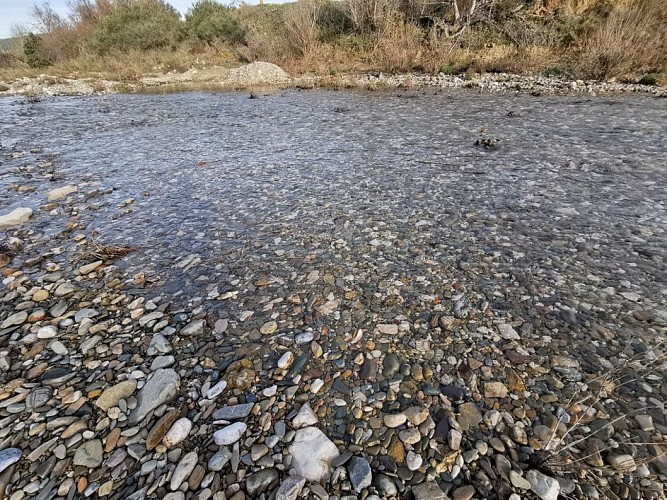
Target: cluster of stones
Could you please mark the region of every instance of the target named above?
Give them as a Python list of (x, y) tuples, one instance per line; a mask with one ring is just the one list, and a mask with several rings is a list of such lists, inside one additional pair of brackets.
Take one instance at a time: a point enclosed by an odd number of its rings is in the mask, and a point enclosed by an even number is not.
[[(251, 254), (223, 290), (210, 285), (204, 294), (166, 293), (165, 283), (120, 262), (76, 260), (87, 237), (80, 205), (105, 194), (84, 183), (44, 191), (39, 209), (26, 207), (0, 213), (0, 226), (23, 245), (0, 255), (0, 495), (13, 500), (86, 497), (172, 500), (313, 499), (407, 499), (422, 500), (488, 498), (661, 498), (667, 479), (667, 438), (664, 336), (667, 331), (667, 314), (658, 292), (651, 297), (624, 279), (619, 290), (603, 288), (593, 306), (558, 298), (551, 283), (566, 283), (554, 266), (528, 279), (506, 271), (509, 256), (468, 246), (456, 265), (442, 265), (422, 248), (401, 240), (380, 224), (363, 227), (363, 244), (353, 251), (337, 240), (328, 245), (354, 264), (367, 259), (380, 268), (395, 249), (425, 263), (415, 281), (379, 269), (375, 288), (313, 254), (280, 276), (290, 255), (281, 248), (271, 254), (263, 244), (243, 251)], [(181, 256), (174, 267), (198, 273), (199, 256)], [(64, 216), (66, 231), (47, 235), (44, 227), (61, 222)], [(429, 228), (432, 221), (417, 221), (414, 238)], [(588, 311), (612, 311), (604, 323)]]
[(574, 80), (551, 76), (524, 76), (508, 74), (482, 74), (469, 77), (441, 74), (436, 75), (410, 74), (390, 75), (392, 74), (367, 75), (358, 80), (360, 84), (408, 88), (432, 87), (449, 88), (468, 88), (481, 90), (487, 92), (526, 92), (544, 94), (581, 94), (596, 95), (630, 93), (650, 94), (664, 97), (667, 93), (665, 87), (650, 85), (616, 82)]

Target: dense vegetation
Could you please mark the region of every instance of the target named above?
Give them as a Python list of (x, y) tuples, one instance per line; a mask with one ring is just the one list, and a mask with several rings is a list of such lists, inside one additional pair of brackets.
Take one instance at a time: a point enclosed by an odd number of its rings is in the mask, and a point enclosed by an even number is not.
[[(183, 18), (164, 0), (73, 0), (68, 17), (57, 15), (45, 2), (34, 7), (34, 36), (24, 29), (21, 60), (32, 68), (51, 65), (64, 71), (101, 71), (122, 79), (134, 79), (143, 73), (238, 61), (264, 60), (280, 64), (293, 71), (326, 74), (373, 69), (393, 72), (412, 71), (455, 73), (492, 71), (497, 72), (562, 74), (574, 77), (604, 78), (665, 79), (667, 68), (667, 3), (663, 0), (351, 0), (300, 0), (290, 4), (228, 7), (213, 0), (198, 0)], [(16, 65), (16, 58), (4, 58), (9, 61)]]

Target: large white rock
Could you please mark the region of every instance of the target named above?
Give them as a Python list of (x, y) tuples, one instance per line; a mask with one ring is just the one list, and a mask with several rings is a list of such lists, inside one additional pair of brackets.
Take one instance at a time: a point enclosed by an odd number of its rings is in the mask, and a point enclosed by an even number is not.
[(7, 214), (0, 216), (0, 229), (3, 229), (14, 226), (19, 225), (29, 220), (33, 212), (32, 209), (24, 207), (20, 207)]
[(526, 478), (531, 485), (531, 489), (541, 500), (557, 500), (560, 492), (560, 485), (558, 481), (535, 470), (531, 470), (526, 474)]
[(339, 451), (333, 442), (329, 440), (323, 432), (315, 427), (307, 427), (297, 430), (293, 443), (289, 448), (289, 452), (292, 457), (292, 466), (295, 470), (297, 474), (305, 478), (310, 481), (318, 482), (329, 475), (331, 460), (339, 455)]
[(179, 418), (172, 426), (164, 437), (163, 442), (164, 445), (169, 448), (174, 446), (186, 439), (191, 431), (194, 423), (187, 418)]
[(216, 444), (220, 446), (225, 445), (231, 445), (235, 443), (240, 439), (247, 428), (247, 424), (240, 422), (236, 422), (219, 430), (214, 433), (214, 440)]
[(48, 192), (48, 201), (58, 201), (66, 199), (69, 195), (73, 193), (78, 191), (78, 187), (69, 185), (71, 186), (66, 186), (54, 189)]
[(294, 418), (292, 422), (293, 427), (296, 429), (316, 424), (319, 420), (308, 403), (304, 403), (300, 409), (298, 413)]

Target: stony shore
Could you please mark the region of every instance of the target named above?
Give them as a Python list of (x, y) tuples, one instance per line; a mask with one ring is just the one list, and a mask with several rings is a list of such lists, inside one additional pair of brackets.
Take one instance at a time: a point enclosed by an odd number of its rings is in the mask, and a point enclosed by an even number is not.
[[(432, 202), (438, 191), (411, 191), (409, 203), (401, 203), (374, 221), (364, 208), (378, 202), (372, 214), (386, 208), (384, 194), (406, 183), (406, 177), (367, 203), (358, 194), (360, 179), (337, 191), (334, 199), (316, 195), (321, 204), (286, 225), (271, 226), (271, 236), (233, 248), (212, 262), (195, 247), (172, 261), (173, 272), (192, 271), (207, 292), (199, 297), (165, 291), (166, 281), (146, 267), (140, 271), (123, 261), (152, 250), (101, 244), (89, 227), (100, 212), (119, 218), (143, 215), (140, 198), (111, 203), (112, 190), (86, 179), (63, 176), (57, 159), (16, 142), (0, 150), (0, 182), (10, 200), (35, 194), (40, 204), (0, 212), (0, 499), (107, 498), (131, 500), (360, 499), (469, 500), (473, 498), (564, 498), (617, 499), (664, 498), (667, 481), (666, 340), (664, 199), (651, 187), (665, 175), (640, 171), (635, 192), (622, 195), (654, 201), (647, 218), (608, 212), (598, 220), (595, 214), (610, 201), (595, 184), (575, 208), (554, 197), (559, 179), (571, 179), (573, 188), (612, 178), (604, 165), (565, 163), (554, 173), (538, 209), (533, 197), (484, 213), (483, 189), (451, 188), (457, 206), (450, 213), (446, 201)], [(329, 187), (297, 182), (283, 166), (271, 174), (306, 204), (313, 189), (331, 190), (349, 181), (339, 174)], [(546, 224), (523, 229), (521, 218), (538, 211), (554, 222), (555, 232), (540, 240)], [(460, 165), (464, 180), (496, 175), (495, 167)], [(267, 166), (227, 173), (230, 184), (263, 175)], [(279, 209), (284, 192), (273, 188), (257, 195)], [(173, 251), (165, 240), (151, 252), (169, 254)], [(378, 183), (391, 178), (371, 165)], [(488, 153), (467, 142), (465, 151)], [(340, 107), (333, 116), (354, 112)], [(588, 206), (591, 219), (578, 216)]]
[(666, 97), (667, 87), (614, 82), (587, 81), (545, 76), (524, 76), (505, 74), (485, 74), (468, 77), (441, 74), (437, 75), (410, 74), (388, 75), (380, 73), (355, 75), (345, 74), (333, 77), (320, 77), (308, 75), (291, 77), (277, 66), (269, 63), (258, 62), (232, 69), (216, 67), (144, 77), (137, 82), (119, 82), (91, 77), (85, 78), (64, 78), (42, 75), (32, 78), (27, 77), (12, 81), (0, 82), (0, 95), (52, 96), (57, 95), (88, 95), (123, 92), (154, 92), (200, 90), (235, 90), (259, 88), (264, 89), (313, 88), (317, 87), (379, 90), (401, 88), (405, 89), (436, 88), (446, 89), (465, 88), (488, 92), (522, 92), (535, 94), (588, 95), (599, 95), (640, 93)]

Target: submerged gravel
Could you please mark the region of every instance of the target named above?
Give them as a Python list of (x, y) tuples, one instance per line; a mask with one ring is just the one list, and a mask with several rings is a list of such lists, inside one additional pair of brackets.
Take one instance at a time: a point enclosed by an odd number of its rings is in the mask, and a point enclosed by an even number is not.
[[(181, 94), (47, 99), (32, 105), (1, 98), (0, 203), (0, 273), (0, 498), (95, 497), (141, 499), (452, 498), (663, 498), (667, 481), (666, 365), (664, 352), (667, 327), (667, 173), (664, 161), (667, 100), (646, 96), (600, 98), (488, 95), (442, 90), (411, 92), (287, 92), (250, 100), (246, 94)], [(94, 243), (133, 247), (116, 259), (100, 253)]]

